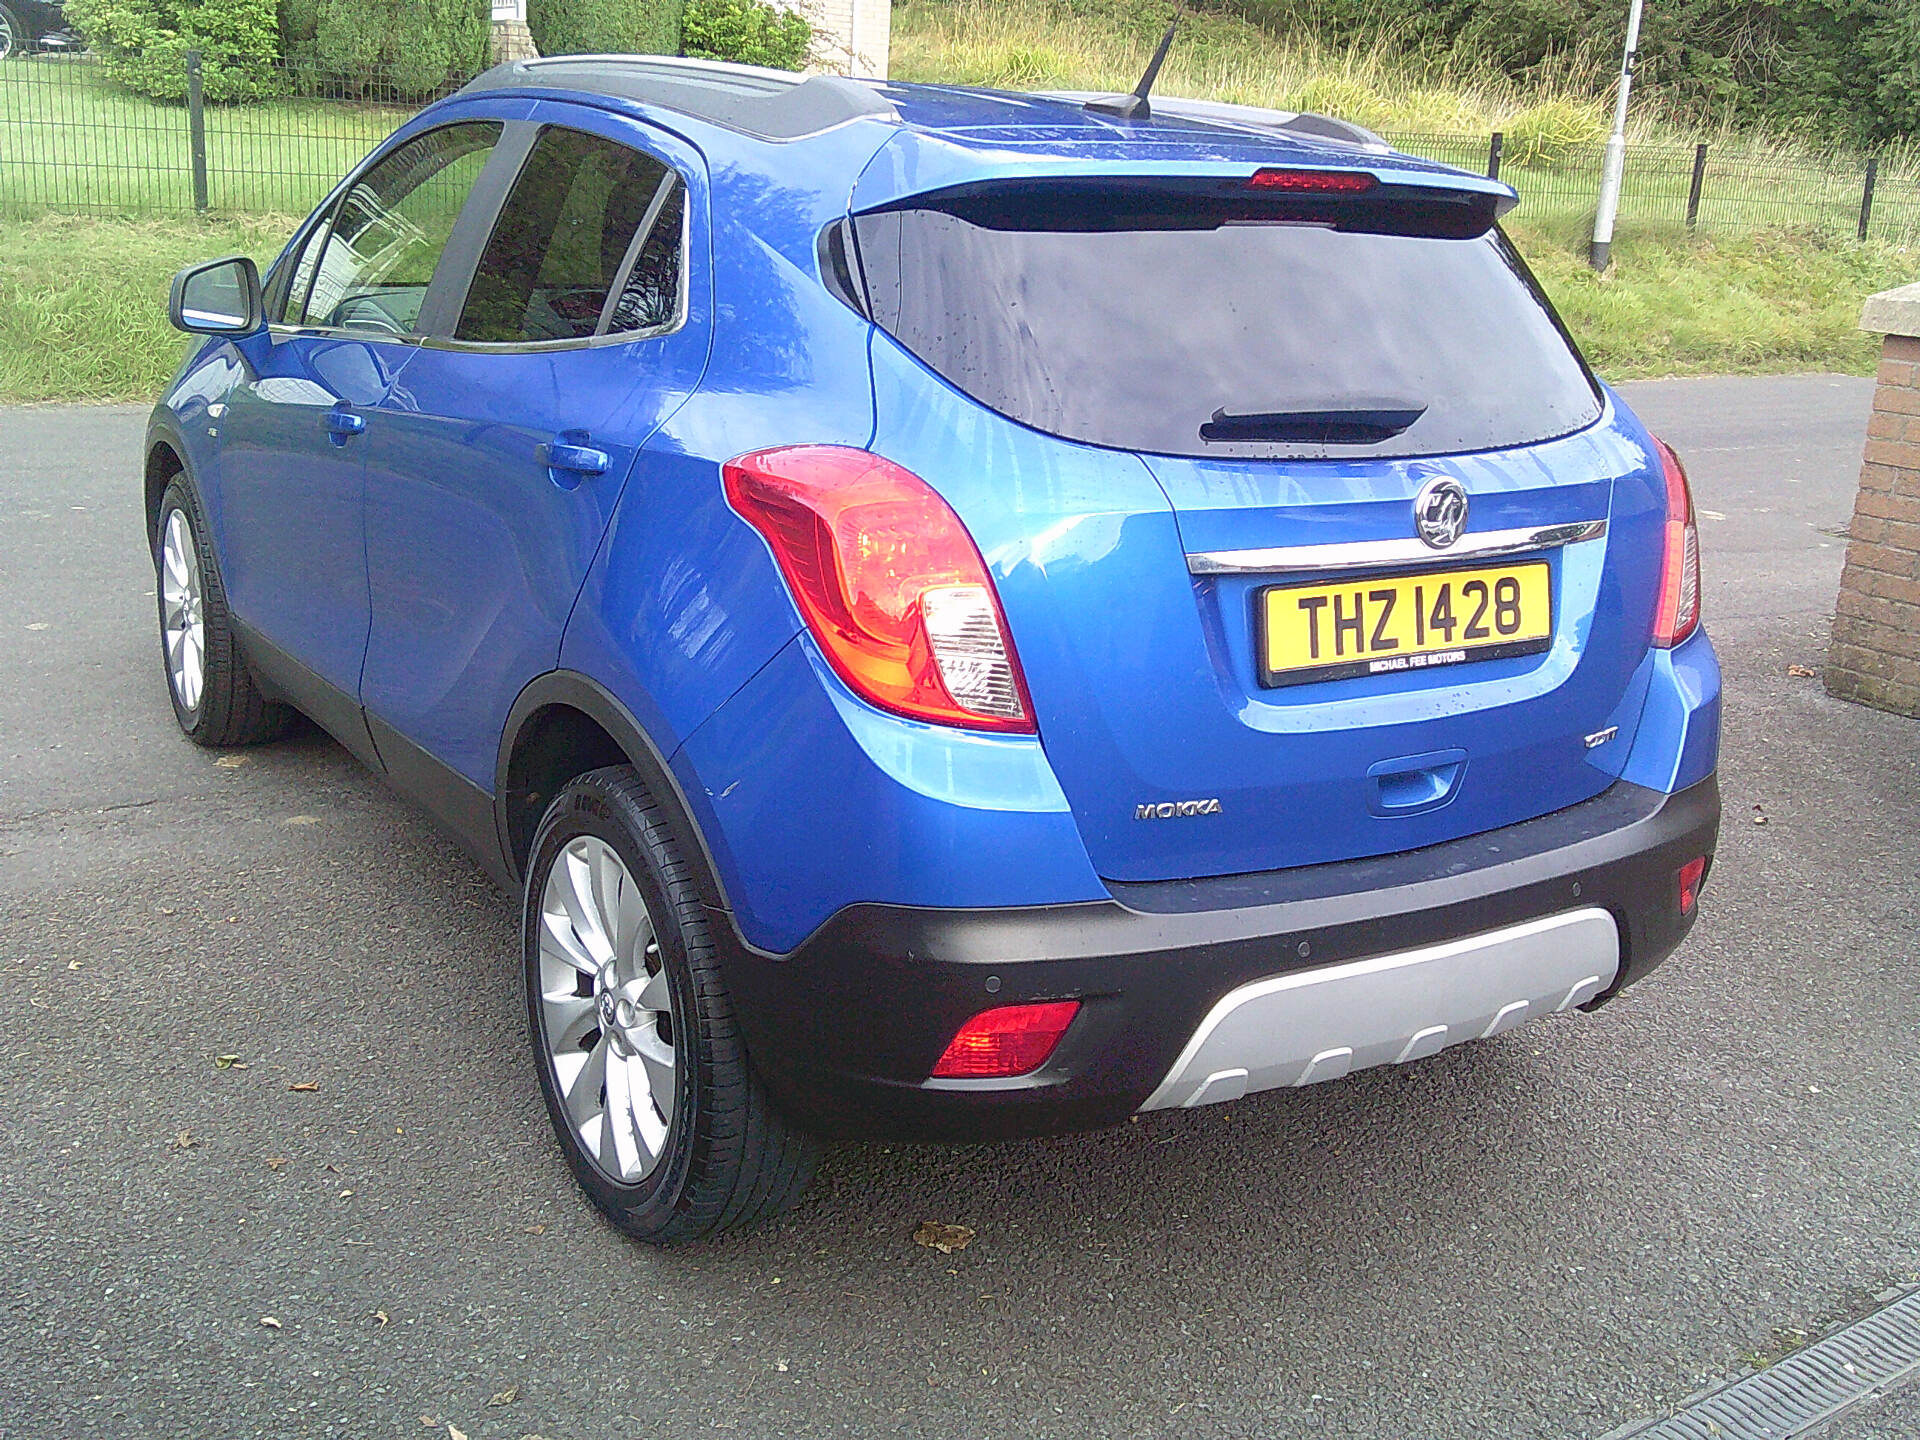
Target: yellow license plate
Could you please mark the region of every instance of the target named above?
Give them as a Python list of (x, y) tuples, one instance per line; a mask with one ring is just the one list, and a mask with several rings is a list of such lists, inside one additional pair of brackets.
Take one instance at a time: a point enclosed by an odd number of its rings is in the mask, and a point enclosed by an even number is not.
[(1270, 687), (1413, 670), (1545, 651), (1550, 644), (1552, 625), (1549, 565), (1535, 562), (1270, 588), (1259, 593), (1261, 682)]

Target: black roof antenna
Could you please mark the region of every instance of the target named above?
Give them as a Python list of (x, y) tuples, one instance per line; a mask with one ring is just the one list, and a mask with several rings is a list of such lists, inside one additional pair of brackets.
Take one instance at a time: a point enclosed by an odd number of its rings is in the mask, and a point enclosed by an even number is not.
[(1150, 118), (1151, 112), (1148, 96), (1168, 53), (1181, 18), (1181, 11), (1177, 10), (1134, 91), (1129, 94), (1099, 97), (1085, 102), (1084, 109), (1130, 120), (1144, 120)]

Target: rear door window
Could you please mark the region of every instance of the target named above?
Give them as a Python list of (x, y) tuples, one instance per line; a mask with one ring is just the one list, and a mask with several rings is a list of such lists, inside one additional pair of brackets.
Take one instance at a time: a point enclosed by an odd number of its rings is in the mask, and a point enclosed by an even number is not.
[(870, 317), (933, 370), (984, 405), (1040, 431), (1096, 445), (1163, 454), (1218, 457), (1416, 456), (1484, 450), (1532, 443), (1581, 429), (1600, 415), (1598, 388), (1518, 255), (1496, 230), (1467, 239), (1356, 231), (1316, 223), (1211, 223), (1186, 214), (1076, 216), (1057, 207), (971, 206), (965, 215), (933, 207), (859, 215), (852, 228)]
[(676, 323), (680, 309), (684, 187), (676, 171), (650, 155), (602, 137), (551, 126), (540, 134), (504, 205), (469, 286), (454, 338), (483, 343), (527, 344), (580, 340), (598, 335), (658, 330)]

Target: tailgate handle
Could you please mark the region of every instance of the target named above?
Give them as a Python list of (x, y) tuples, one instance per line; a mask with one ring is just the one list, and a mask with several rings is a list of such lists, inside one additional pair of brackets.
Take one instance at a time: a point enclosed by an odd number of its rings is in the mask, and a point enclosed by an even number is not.
[(1369, 813), (1382, 818), (1395, 818), (1424, 813), (1442, 807), (1457, 795), (1467, 764), (1467, 752), (1463, 749), (1451, 749), (1382, 761), (1369, 768), (1367, 792)]

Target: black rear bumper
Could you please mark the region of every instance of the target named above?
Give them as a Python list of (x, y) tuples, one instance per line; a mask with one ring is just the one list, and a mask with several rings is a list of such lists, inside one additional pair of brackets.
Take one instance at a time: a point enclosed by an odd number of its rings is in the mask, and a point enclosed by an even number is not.
[[(1620, 926), (1621, 969), (1603, 1000), (1647, 973), (1676, 948), (1693, 922), (1678, 907), (1677, 871), (1691, 859), (1713, 855), (1721, 813), (1717, 782), (1711, 778), (1672, 796), (1620, 782), (1592, 801), (1512, 827), (1413, 852), (1278, 872), (1192, 881), (1111, 885), (1113, 901), (1045, 907), (959, 911), (858, 904), (838, 912), (790, 956), (771, 956), (747, 948), (724, 913), (712, 916), (725, 973), (756, 1069), (777, 1103), (805, 1125), (833, 1134), (969, 1140), (1094, 1128), (1121, 1121), (1150, 1096), (1212, 1004), (1231, 989), (1265, 977), (1452, 940), (1584, 906), (1607, 908)], [(1008, 1081), (930, 1082), (928, 1075), (953, 1034), (971, 1016), (992, 1006), (1066, 998), (1081, 1000), (1082, 1011), (1050, 1061), (1035, 1074)]]

